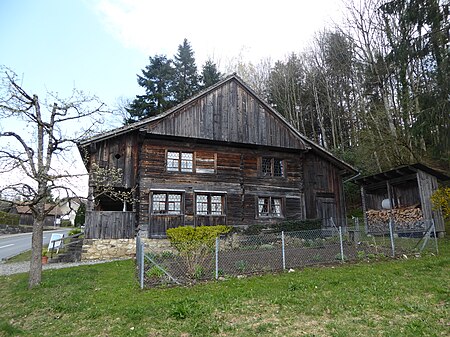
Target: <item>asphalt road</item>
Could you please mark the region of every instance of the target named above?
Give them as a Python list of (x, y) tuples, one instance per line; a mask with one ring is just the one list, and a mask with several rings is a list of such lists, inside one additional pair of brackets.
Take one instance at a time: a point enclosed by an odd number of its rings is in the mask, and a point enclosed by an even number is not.
[[(31, 233), (24, 233), (22, 234), (17, 234), (2, 236), (0, 236), (0, 260), (6, 259), (10, 257), (14, 256), (20, 253), (31, 249)], [(50, 240), (52, 233), (56, 233), (63, 234), (66, 236), (70, 229), (56, 229), (58, 230), (44, 231), (43, 243), (46, 247)]]

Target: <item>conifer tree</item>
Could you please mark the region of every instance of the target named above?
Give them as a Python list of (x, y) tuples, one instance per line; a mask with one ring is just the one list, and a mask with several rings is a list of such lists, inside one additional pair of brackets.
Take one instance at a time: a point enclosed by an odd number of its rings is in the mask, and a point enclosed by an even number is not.
[(195, 63), (194, 53), (190, 44), (187, 39), (184, 39), (183, 43), (178, 46), (178, 53), (174, 56), (175, 76), (174, 75), (173, 92), (176, 103), (179, 103), (196, 94), (199, 90), (199, 77), (197, 71), (197, 67)]
[(175, 104), (172, 90), (174, 75), (174, 69), (172, 66), (172, 61), (163, 55), (156, 55), (153, 57), (149, 57), (149, 64), (142, 71), (142, 75), (138, 75), (138, 84), (145, 89), (145, 95), (136, 95), (136, 97), (127, 109), (126, 109), (131, 116), (124, 122), (131, 123), (146, 117), (154, 116), (170, 108)]
[(218, 70), (216, 64), (210, 59), (208, 59), (205, 63), (202, 68), (201, 83), (201, 89), (205, 89), (221, 80), (222, 76), (222, 75)]

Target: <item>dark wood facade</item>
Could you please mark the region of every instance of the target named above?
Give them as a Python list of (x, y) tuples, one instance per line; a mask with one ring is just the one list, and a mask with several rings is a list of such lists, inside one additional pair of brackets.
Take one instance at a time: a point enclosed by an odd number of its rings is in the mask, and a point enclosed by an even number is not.
[[(88, 170), (94, 162), (103, 167), (120, 168), (123, 172), (122, 187), (135, 190), (135, 202), (128, 207), (136, 214), (136, 229), (153, 237), (163, 237), (167, 228), (188, 225), (192, 226), (223, 224), (240, 226), (297, 219), (343, 219), (345, 215), (342, 181), (343, 177), (354, 174), (355, 170), (297, 132), (275, 111), (255, 95), (237, 76), (233, 75), (182, 104), (161, 115), (103, 134), (80, 143), (80, 152), (89, 154)], [(99, 201), (96, 209), (92, 200), (87, 212), (106, 211), (118, 211), (119, 205)], [(87, 225), (95, 226), (87, 220)]]

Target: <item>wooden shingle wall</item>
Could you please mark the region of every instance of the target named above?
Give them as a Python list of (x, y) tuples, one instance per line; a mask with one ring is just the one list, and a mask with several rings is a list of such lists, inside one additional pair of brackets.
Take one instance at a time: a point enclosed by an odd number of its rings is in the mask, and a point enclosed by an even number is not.
[(289, 148), (294, 149), (305, 149), (305, 145), (299, 137), (279, 118), (261, 104), (262, 103), (236, 81), (230, 81), (212, 91), (207, 93), (190, 104), (158, 121), (151, 123), (145, 127), (149, 133), (155, 134), (230, 142)]
[[(140, 187), (140, 200), (139, 225), (143, 228), (147, 228), (153, 221), (174, 221), (178, 225), (183, 222), (187, 225), (201, 225), (222, 224), (242, 226), (271, 221), (277, 222), (289, 219), (305, 219), (302, 169), (303, 161), (303, 155), (299, 152), (291, 152), (234, 147), (205, 144), (148, 139), (143, 143), (141, 158)], [(168, 151), (194, 152), (194, 157), (216, 158), (216, 173), (189, 173), (167, 172), (165, 165), (166, 161), (166, 153)], [(166, 219), (160, 216), (152, 217), (150, 199), (151, 191), (183, 191), (185, 211), (182, 216), (172, 216), (168, 215)], [(195, 216), (195, 205), (194, 196), (197, 191), (213, 191), (225, 195), (226, 201), (226, 215), (208, 218)], [(283, 198), (284, 213), (282, 218), (268, 219), (259, 218), (257, 212), (257, 196)], [(262, 156), (278, 158), (284, 161), (285, 177), (265, 177), (261, 176), (259, 167)]]

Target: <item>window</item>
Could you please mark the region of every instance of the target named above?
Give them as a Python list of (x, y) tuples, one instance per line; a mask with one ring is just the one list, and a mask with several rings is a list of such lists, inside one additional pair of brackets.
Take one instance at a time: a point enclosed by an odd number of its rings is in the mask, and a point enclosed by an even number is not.
[(181, 193), (161, 192), (157, 192), (152, 194), (152, 214), (159, 214), (178, 215), (182, 214), (182, 197)]
[(284, 174), (284, 169), (283, 160), (269, 157), (263, 157), (261, 161), (261, 171), (263, 176), (274, 177), (282, 177)]
[(259, 197), (258, 200), (258, 215), (261, 217), (282, 217), (282, 199), (280, 198), (268, 197)]
[(224, 215), (224, 196), (215, 194), (196, 194), (196, 215), (215, 215), (217, 216)]
[(193, 172), (193, 153), (189, 152), (167, 151), (167, 171), (176, 172)]

